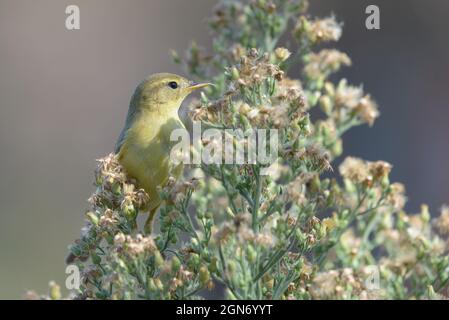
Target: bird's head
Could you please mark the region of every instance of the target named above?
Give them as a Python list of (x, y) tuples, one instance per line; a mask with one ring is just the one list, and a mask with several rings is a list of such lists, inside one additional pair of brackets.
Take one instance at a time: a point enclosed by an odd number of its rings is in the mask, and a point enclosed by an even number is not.
[(156, 109), (161, 112), (170, 111), (167, 109), (178, 109), (185, 98), (191, 93), (196, 90), (211, 85), (208, 83), (195, 83), (186, 79), (178, 75), (167, 73), (159, 73), (150, 76), (141, 83), (137, 88), (134, 94), (132, 103), (139, 108), (143, 108)]

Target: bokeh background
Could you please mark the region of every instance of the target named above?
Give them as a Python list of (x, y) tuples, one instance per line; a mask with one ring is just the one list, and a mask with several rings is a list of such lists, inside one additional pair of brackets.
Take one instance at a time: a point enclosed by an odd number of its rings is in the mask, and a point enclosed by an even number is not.
[[(64, 284), (64, 261), (68, 246), (79, 234), (87, 199), (92, 191), (92, 176), (96, 159), (112, 151), (123, 122), (134, 87), (148, 74), (164, 71), (182, 73), (181, 67), (172, 64), (168, 51), (174, 49), (183, 52), (193, 38), (204, 47), (209, 47), (206, 19), (217, 1), (210, 0), (0, 0), (0, 298), (20, 298), (26, 288), (45, 292), (50, 278)], [(344, 152), (371, 160), (383, 159), (394, 164), (393, 179), (406, 183), (409, 197), (408, 210), (417, 212), (421, 203), (427, 202), (435, 215), (443, 203), (449, 202), (449, 107), (449, 43), (447, 39), (449, 24), (449, 2), (440, 0), (312, 0), (312, 14), (327, 15), (332, 13), (345, 22), (344, 35), (338, 46), (352, 57), (354, 66), (340, 73), (355, 84), (363, 83), (366, 90), (374, 96), (379, 104), (382, 115), (373, 128), (359, 127), (347, 133)], [(65, 30), (65, 7), (71, 4), (79, 5), (81, 10), (81, 31)], [(365, 7), (370, 4), (379, 5), (381, 12), (381, 31), (365, 30)]]

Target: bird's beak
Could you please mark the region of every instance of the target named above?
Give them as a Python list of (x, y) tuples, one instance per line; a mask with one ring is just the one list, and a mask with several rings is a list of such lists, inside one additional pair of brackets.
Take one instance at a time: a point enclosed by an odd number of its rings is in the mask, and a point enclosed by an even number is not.
[(189, 92), (193, 92), (193, 91), (209, 86), (214, 84), (208, 83), (191, 83), (187, 88), (187, 89)]

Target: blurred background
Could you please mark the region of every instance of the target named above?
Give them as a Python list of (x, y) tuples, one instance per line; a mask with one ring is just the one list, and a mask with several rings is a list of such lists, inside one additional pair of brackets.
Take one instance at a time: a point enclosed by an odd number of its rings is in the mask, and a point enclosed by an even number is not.
[[(83, 213), (88, 207), (86, 200), (91, 193), (95, 160), (111, 152), (124, 121), (130, 97), (136, 85), (149, 74), (162, 71), (182, 73), (181, 68), (173, 64), (168, 51), (173, 49), (183, 52), (193, 38), (204, 47), (210, 47), (206, 19), (217, 1), (210, 0), (68, 0), (0, 0), (0, 298), (20, 299), (26, 288), (46, 292), (48, 281), (52, 279), (64, 284), (64, 261), (68, 245), (78, 236), (83, 223)], [(363, 84), (379, 103), (381, 116), (373, 128), (361, 127), (351, 130), (345, 137), (345, 153), (371, 160), (383, 159), (394, 165), (392, 180), (406, 183), (409, 199), (407, 210), (418, 213), (421, 202), (429, 203), (433, 215), (437, 214), (442, 204), (449, 203), (449, 107), (449, 43), (447, 39), (449, 28), (449, 2), (438, 0), (312, 0), (311, 13), (321, 15), (334, 14), (345, 23), (343, 38), (337, 46), (351, 56), (354, 66), (339, 73), (354, 84)], [(81, 30), (69, 31), (65, 28), (65, 7), (71, 4), (79, 5), (81, 12)], [(365, 28), (365, 8), (370, 4), (379, 5), (381, 12), (381, 30), (369, 31)]]

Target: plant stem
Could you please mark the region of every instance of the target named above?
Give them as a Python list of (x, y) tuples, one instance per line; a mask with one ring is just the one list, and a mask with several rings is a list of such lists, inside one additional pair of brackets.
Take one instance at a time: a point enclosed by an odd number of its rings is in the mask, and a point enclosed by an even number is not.
[(253, 201), (254, 204), (252, 210), (252, 227), (255, 232), (259, 231), (258, 230), (258, 213), (260, 204), (260, 200), (262, 185), (260, 173), (260, 169), (257, 165), (257, 170), (254, 171), (256, 181), (255, 192), (254, 198)]

